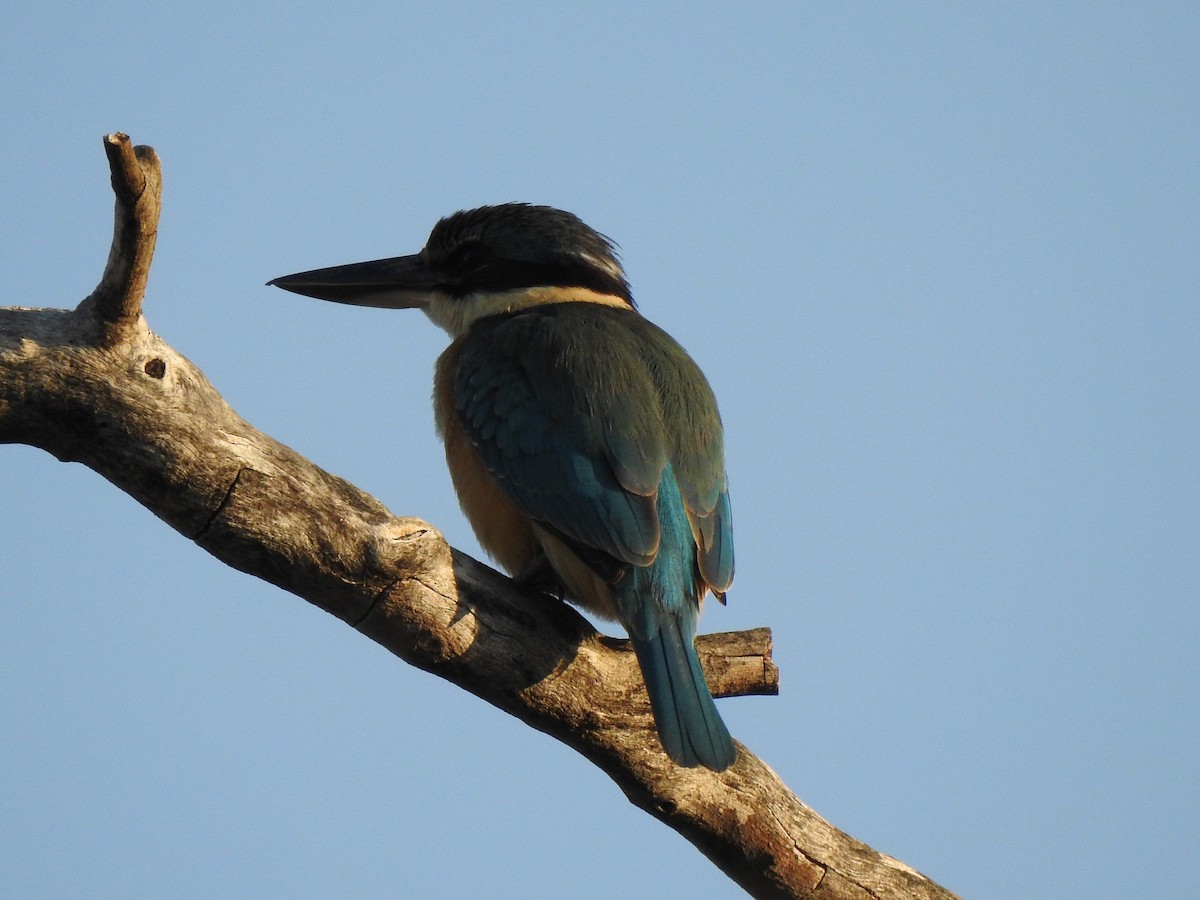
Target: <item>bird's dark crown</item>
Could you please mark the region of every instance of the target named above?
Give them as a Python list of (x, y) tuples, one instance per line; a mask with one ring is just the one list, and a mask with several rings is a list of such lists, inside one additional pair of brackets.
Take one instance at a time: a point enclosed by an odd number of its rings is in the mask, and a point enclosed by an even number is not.
[(618, 297), (633, 305), (632, 295), (612, 241), (588, 226), (574, 214), (551, 207), (516, 202), (457, 212), (440, 220), (434, 227), (421, 254), (424, 264), (447, 279), (440, 287), (451, 295), (465, 296), (477, 292), (497, 292), (534, 287), (579, 287)]

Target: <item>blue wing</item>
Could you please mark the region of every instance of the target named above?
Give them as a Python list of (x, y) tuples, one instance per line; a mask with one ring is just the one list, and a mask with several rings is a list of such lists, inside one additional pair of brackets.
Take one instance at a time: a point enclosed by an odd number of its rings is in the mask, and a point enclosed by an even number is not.
[(581, 546), (603, 553), (620, 565), (647, 566), (655, 559), (661, 541), (656, 498), (665, 469), (673, 467), (697, 546), (697, 565), (704, 582), (719, 593), (727, 589), (733, 574), (732, 538), (720, 423), (711, 391), (698, 368), (669, 336), (635, 312), (586, 303), (566, 303), (534, 307), (516, 314), (480, 320), (464, 339), (456, 374), (453, 399), (460, 419), (485, 465), (523, 514)]

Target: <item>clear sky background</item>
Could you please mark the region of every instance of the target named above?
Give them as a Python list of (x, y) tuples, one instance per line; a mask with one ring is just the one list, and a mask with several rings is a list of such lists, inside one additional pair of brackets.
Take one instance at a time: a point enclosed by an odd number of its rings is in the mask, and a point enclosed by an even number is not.
[[(197, 364), (247, 420), (406, 515), (428, 518), (462, 549), (479, 553), (449, 485), (428, 402), (433, 362), (447, 339), (419, 314), (335, 307), (263, 286), (277, 274), (418, 250), (436, 219), (459, 208), (518, 199), (565, 207), (618, 241), (642, 311), (679, 338), (710, 376), (725, 416), (739, 570), (728, 608), (709, 607), (703, 629), (773, 628), (782, 696), (720, 701), (731, 731), (831, 822), (970, 898), (1193, 897), (1200, 828), (1200, 563), (1200, 7), (1193, 3), (412, 4), (9, 4), (0, 36), (3, 303), (72, 307), (96, 285), (110, 243), (112, 198), (100, 137), (118, 129), (159, 150), (166, 175), (163, 216), (145, 310), (152, 328)], [(90, 471), (23, 446), (0, 446), (0, 896), (18, 897), (739, 897), (739, 890), (679, 836), (629, 805), (614, 784), (563, 746), (392, 656), (307, 603), (222, 566)]]

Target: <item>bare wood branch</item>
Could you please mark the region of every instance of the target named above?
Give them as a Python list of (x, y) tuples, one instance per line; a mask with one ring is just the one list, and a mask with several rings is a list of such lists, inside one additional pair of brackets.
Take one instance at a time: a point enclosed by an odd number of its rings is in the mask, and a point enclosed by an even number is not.
[(113, 190), (116, 196), (114, 234), (108, 261), (98, 286), (84, 302), (101, 328), (101, 341), (110, 346), (120, 340), (126, 330), (133, 327), (140, 314), (156, 240), (161, 201), (161, 164), (154, 150), (147, 146), (133, 146), (128, 136), (121, 132), (104, 137), (104, 147), (109, 160)]
[[(217, 558), (317, 604), (413, 665), (452, 681), (585, 755), (618, 783), (631, 801), (682, 834), (739, 884), (756, 897), (869, 898), (948, 898), (954, 896), (912, 869), (844, 835), (797, 799), (767, 766), (742, 746), (735, 766), (723, 773), (676, 767), (661, 753), (637, 664), (625, 642), (603, 637), (570, 607), (546, 596), (529, 594), (495, 571), (448, 546), (436, 528), (418, 519), (395, 517), (376, 500), (242, 421), (194, 366), (146, 328), (140, 309), (154, 242), (159, 190), (157, 158), (149, 148), (130, 149), (127, 137), (115, 134), (106, 139), (117, 202), (113, 248), (100, 286), (73, 311), (0, 308), (0, 442), (22, 442), (89, 466)], [(716, 695), (778, 692), (768, 629), (702, 637), (701, 658)]]

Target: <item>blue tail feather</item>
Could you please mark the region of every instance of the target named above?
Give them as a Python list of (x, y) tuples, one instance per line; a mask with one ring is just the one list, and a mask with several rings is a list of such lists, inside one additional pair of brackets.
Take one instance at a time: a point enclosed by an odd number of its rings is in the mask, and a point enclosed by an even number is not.
[(690, 635), (685, 637), (678, 618), (671, 616), (661, 623), (655, 634), (649, 639), (633, 637), (632, 641), (647, 687), (658, 732), (665, 751), (679, 765), (690, 767), (700, 765), (718, 771), (728, 768), (736, 759), (736, 751), (729, 733), (719, 714), (707, 685)]
[(700, 608), (697, 547), (673, 470), (668, 466), (661, 477), (656, 507), (660, 528), (660, 543), (656, 557), (649, 566), (633, 566), (617, 587), (613, 597), (630, 636), (646, 683), (659, 735), (666, 753), (681, 766), (704, 766), (719, 772), (731, 766), (737, 755), (730, 735), (718, 713), (699, 662), (694, 643)]

